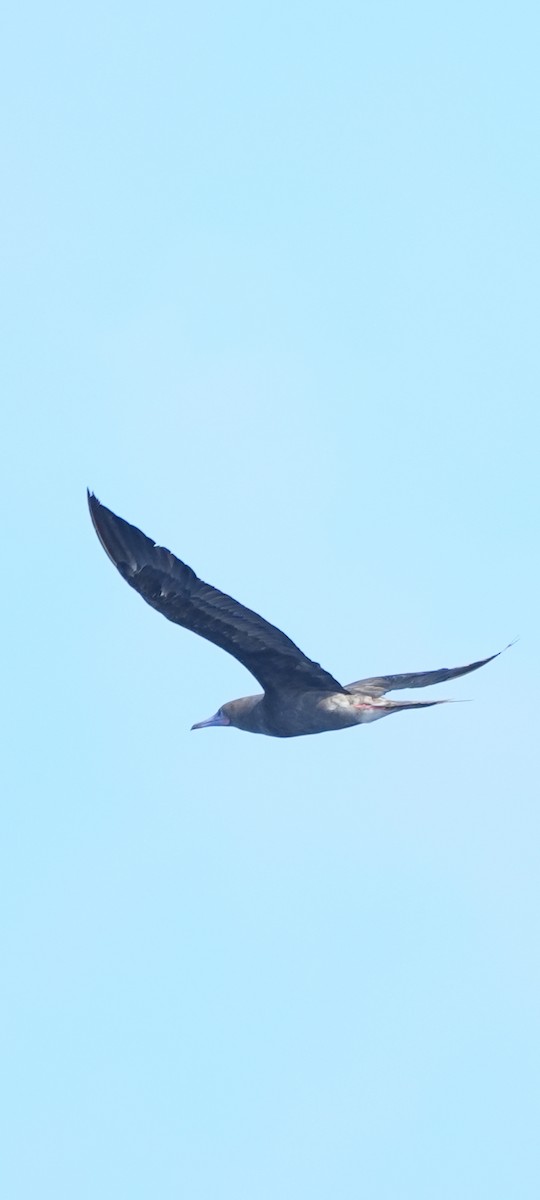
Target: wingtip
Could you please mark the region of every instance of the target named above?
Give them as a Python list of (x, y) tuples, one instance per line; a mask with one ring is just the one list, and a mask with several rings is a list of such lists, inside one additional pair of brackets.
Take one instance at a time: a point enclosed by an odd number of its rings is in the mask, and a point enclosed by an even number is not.
[(111, 550), (107, 533), (107, 516), (114, 517), (101, 503), (93, 492), (87, 487), (87, 498), (90, 517), (96, 534), (103, 548), (116, 567), (118, 565), (115, 557)]
[(97, 533), (96, 515), (100, 507), (100, 503), (95, 494), (87, 486), (87, 502), (90, 516)]
[(515, 645), (519, 640), (519, 636), (515, 636), (505, 647), (491, 655), (476, 665), (481, 666), (486, 665), (490, 662), (493, 661)]
[(515, 645), (519, 640), (519, 636), (516, 636), (504, 647), (499, 651), (496, 652), (484, 661), (486, 664), (500, 656)]

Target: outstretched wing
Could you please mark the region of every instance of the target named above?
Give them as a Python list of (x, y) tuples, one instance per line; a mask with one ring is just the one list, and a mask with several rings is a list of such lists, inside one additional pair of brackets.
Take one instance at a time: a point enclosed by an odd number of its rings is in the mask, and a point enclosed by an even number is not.
[(265, 691), (299, 690), (311, 689), (330, 692), (344, 692), (343, 687), (317, 663), (309, 660), (286, 635), (257, 614), (198, 578), (194, 571), (166, 549), (155, 544), (137, 528), (114, 514), (88, 492), (88, 503), (94, 527), (104, 549), (125, 580), (153, 607), (170, 620), (209, 640), (238, 659), (258, 681)]
[(482, 667), (500, 655), (504, 650), (493, 655), (465, 666), (454, 668), (445, 668), (425, 672), (397, 674), (370, 678), (357, 681), (346, 686), (346, 692), (363, 693), (373, 696), (381, 696), (391, 691), (409, 688), (419, 688), (441, 683), (465, 675)]

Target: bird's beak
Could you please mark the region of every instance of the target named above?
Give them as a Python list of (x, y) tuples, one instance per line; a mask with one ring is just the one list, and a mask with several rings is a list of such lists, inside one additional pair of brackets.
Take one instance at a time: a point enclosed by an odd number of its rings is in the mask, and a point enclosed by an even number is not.
[(223, 726), (230, 725), (230, 719), (224, 714), (219, 712), (207, 719), (193, 725), (190, 729), (194, 730), (214, 726)]

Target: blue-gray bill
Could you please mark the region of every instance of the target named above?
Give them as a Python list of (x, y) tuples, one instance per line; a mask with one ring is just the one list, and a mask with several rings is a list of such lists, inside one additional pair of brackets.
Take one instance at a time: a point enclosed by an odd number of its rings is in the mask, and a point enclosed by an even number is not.
[(124, 579), (154, 608), (171, 621), (200, 635), (237, 658), (255, 678), (263, 689), (262, 693), (230, 701), (222, 706), (214, 716), (193, 725), (192, 729), (230, 725), (245, 731), (279, 737), (299, 736), (341, 729), (371, 722), (396, 712), (433, 706), (447, 701), (396, 701), (387, 698), (387, 693), (400, 689), (419, 688), (457, 678), (480, 668), (497, 657), (502, 651), (461, 667), (375, 677), (343, 685), (316, 662), (312, 661), (281, 631), (259, 615), (200, 579), (192, 569), (166, 549), (156, 544), (138, 529), (102, 505), (92, 493), (88, 492), (88, 503), (94, 528), (104, 549)]
[(220, 710), (215, 714), (209, 718), (194, 724), (191, 728), (192, 731), (213, 726), (225, 726), (231, 723), (229, 718)]

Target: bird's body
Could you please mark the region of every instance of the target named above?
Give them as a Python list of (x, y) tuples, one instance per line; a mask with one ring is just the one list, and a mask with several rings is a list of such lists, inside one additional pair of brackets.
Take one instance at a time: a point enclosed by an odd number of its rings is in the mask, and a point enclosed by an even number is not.
[(233, 655), (252, 673), (264, 689), (262, 694), (244, 697), (224, 704), (212, 718), (194, 725), (194, 729), (214, 725), (231, 725), (248, 732), (283, 738), (336, 730), (374, 721), (393, 712), (432, 706), (445, 701), (398, 701), (387, 699), (386, 693), (399, 689), (423, 687), (466, 674), (484, 665), (498, 655), (462, 667), (417, 673), (384, 676), (363, 680), (344, 686), (318, 664), (307, 658), (287, 636), (260, 616), (198, 578), (193, 570), (163, 547), (156, 545), (138, 529), (113, 513), (88, 492), (89, 507), (95, 530), (106, 552), (125, 580), (150, 604), (170, 620), (199, 634)]
[[(411, 702), (401, 702), (372, 697), (369, 693), (353, 695), (341, 692), (329, 693), (306, 691), (287, 697), (286, 704), (280, 696), (274, 699), (264, 694), (246, 697), (226, 703), (219, 712), (229, 718), (229, 723), (245, 731), (283, 738), (343, 729), (370, 722), (403, 709), (431, 706), (443, 701)], [(193, 727), (200, 728), (215, 722), (212, 717), (208, 723), (204, 721)]]

